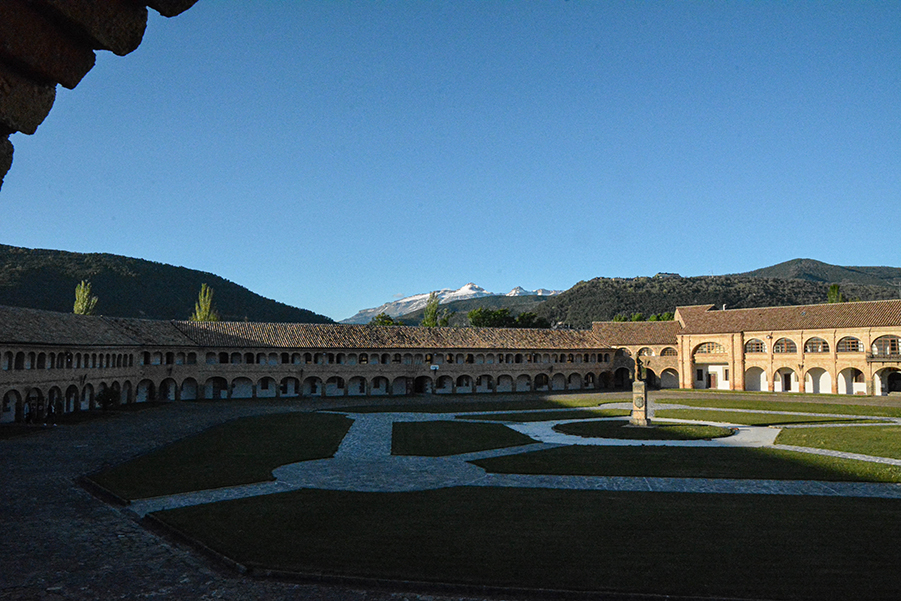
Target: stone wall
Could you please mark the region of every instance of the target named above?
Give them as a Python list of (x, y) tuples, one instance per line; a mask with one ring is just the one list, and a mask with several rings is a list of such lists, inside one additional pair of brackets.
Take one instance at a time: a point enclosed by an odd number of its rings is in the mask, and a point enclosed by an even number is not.
[(57, 85), (73, 89), (95, 64), (95, 50), (106, 50), (122, 56), (136, 49), (142, 40), (146, 25), (148, 6), (166, 17), (175, 16), (191, 7), (197, 0), (153, 0), (148, 2), (135, 0), (1, 0), (0, 5), (0, 186), (13, 161), (13, 147), (8, 137), (13, 133), (33, 134), (52, 108)]

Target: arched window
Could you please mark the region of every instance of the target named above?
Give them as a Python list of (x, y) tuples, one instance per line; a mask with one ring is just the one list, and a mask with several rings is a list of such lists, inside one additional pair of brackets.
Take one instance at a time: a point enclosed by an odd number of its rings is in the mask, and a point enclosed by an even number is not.
[(872, 345), (872, 351), (874, 355), (881, 356), (888, 356), (899, 355), (901, 352), (901, 339), (897, 336), (891, 335), (887, 335), (877, 338)]
[(655, 354), (653, 352), (650, 348), (646, 347), (642, 347), (638, 352), (638, 356), (641, 357), (651, 357)]
[(828, 353), (830, 349), (828, 343), (824, 339), (817, 337), (812, 337), (805, 342), (804, 349), (804, 353)]
[(678, 353), (676, 349), (672, 347), (665, 347), (661, 352), (661, 356), (678, 356)]
[(841, 353), (850, 352), (863, 352), (863, 346), (860, 340), (854, 337), (848, 336), (839, 340), (837, 344), (837, 352)]
[(720, 344), (716, 342), (706, 342), (698, 345), (695, 349), (694, 354), (720, 354), (726, 352), (724, 347)]
[(794, 341), (790, 339), (786, 338), (779, 338), (775, 343), (773, 347), (773, 353), (797, 353), (797, 347)]
[(767, 351), (765, 342), (759, 339), (753, 338), (755, 339), (748, 340), (745, 345), (745, 353), (766, 353)]

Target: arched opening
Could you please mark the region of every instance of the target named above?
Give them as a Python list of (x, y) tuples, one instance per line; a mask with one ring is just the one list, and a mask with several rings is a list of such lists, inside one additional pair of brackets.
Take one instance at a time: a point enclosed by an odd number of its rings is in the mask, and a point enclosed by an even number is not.
[(238, 399), (248, 399), (253, 398), (253, 382), (248, 378), (240, 377), (242, 378), (236, 378), (232, 381), (230, 389), (229, 398)]
[(799, 379), (793, 369), (786, 367), (784, 367), (777, 370), (774, 379), (774, 392), (799, 392)]
[(808, 370), (805, 379), (805, 392), (815, 394), (827, 394), (832, 392), (832, 384), (830, 375), (824, 368), (813, 368)]
[(551, 379), (551, 390), (556, 391), (561, 391), (566, 389), (566, 380), (565, 376), (561, 373), (555, 373)]
[(271, 377), (263, 377), (257, 382), (255, 398), (275, 398), (277, 395), (277, 385), (275, 379)]
[(550, 390), (550, 382), (548, 376), (542, 373), (536, 375), (534, 379), (534, 390), (537, 392), (544, 392)]
[(326, 396), (344, 396), (345, 392), (345, 382), (343, 378), (336, 376), (329, 377), (326, 382), (325, 391)]
[(494, 380), (491, 375), (481, 375), (476, 377), (474, 384), (474, 392), (479, 393), (488, 393), (493, 392), (493, 388)]
[(879, 358), (893, 358), (897, 357), (901, 360), (901, 338), (894, 335), (886, 335), (878, 338), (873, 342), (871, 350), (874, 357)]
[(754, 366), (747, 369), (744, 378), (744, 390), (749, 391), (768, 391), (768, 385), (766, 373), (762, 368)]
[(531, 392), (531, 379), (529, 375), (523, 374), (518, 376), (517, 377), (515, 383), (515, 392)]
[(366, 387), (366, 380), (362, 377), (357, 376), (349, 379), (347, 389), (347, 394), (351, 396), (363, 396), (367, 394)]
[(433, 385), (432, 378), (428, 376), (417, 376), (414, 381), (414, 393), (419, 394), (431, 394), (433, 391)]
[(577, 373), (573, 373), (568, 378), (566, 386), (567, 390), (582, 390), (582, 379), (581, 375)]
[(388, 394), (390, 384), (386, 377), (378, 376), (373, 378), (370, 389), (370, 395), (375, 396), (383, 396)]
[(183, 400), (197, 400), (197, 392), (198, 388), (197, 381), (192, 378), (186, 378), (182, 383), (180, 397)]
[(145, 402), (154, 400), (156, 397), (156, 392), (154, 383), (150, 380), (146, 379), (139, 382), (136, 392), (136, 402)]
[(298, 379), (293, 377), (286, 377), (281, 380), (280, 387), (280, 395), (287, 398), (300, 396), (300, 383)]
[(613, 387), (616, 389), (625, 389), (631, 386), (632, 379), (630, 370), (621, 366), (613, 373)]
[(135, 402), (132, 383), (129, 381), (125, 381), (122, 385), (121, 402), (128, 404)]
[(313, 376), (314, 377), (309, 377), (304, 380), (302, 388), (302, 395), (306, 397), (315, 396), (323, 396), (324, 389), (321, 378)]
[(410, 379), (401, 375), (400, 377), (395, 378), (392, 384), (391, 394), (395, 396), (401, 396), (410, 394), (412, 388)]
[(165, 379), (160, 383), (157, 395), (157, 399), (160, 400), (174, 401), (178, 398), (177, 395), (178, 387), (176, 382), (172, 379)]
[(663, 371), (660, 376), (660, 389), (670, 389), (679, 387), (679, 377), (677, 371), (671, 368), (668, 368)]
[(211, 377), (206, 382), (204, 388), (204, 399), (214, 400), (227, 399), (229, 390), (228, 382), (223, 377)]
[(434, 393), (443, 394), (448, 394), (453, 393), (454, 389), (454, 382), (452, 377), (446, 375), (438, 377), (437, 385)]
[(463, 394), (472, 393), (472, 378), (467, 375), (462, 375), (457, 378), (456, 385), (456, 392), (459, 394)]
[(857, 368), (849, 367), (841, 371), (838, 376), (837, 386), (839, 394), (866, 394), (866, 383), (864, 373)]
[(19, 422), (24, 421), (24, 415), (21, 415), (22, 409), (21, 397), (16, 390), (6, 391), (2, 401), (2, 410), (0, 410), (0, 423)]
[(72, 412), (80, 410), (81, 408), (78, 389), (76, 385), (71, 385), (66, 389), (65, 398), (66, 412)]
[(514, 381), (512, 376), (506, 375), (498, 376), (495, 391), (499, 393), (509, 393), (515, 391), (514, 385)]
[(81, 394), (81, 408), (85, 410), (90, 410), (95, 408), (94, 395), (94, 390), (92, 385), (88, 384), (83, 387)]

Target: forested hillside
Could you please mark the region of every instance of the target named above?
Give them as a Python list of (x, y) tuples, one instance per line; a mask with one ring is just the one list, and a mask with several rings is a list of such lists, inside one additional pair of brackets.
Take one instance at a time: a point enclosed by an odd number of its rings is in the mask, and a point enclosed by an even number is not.
[(189, 319), (202, 284), (207, 282), (214, 290), (214, 302), (221, 319), (242, 321), (331, 323), (331, 318), (262, 297), (236, 284), (210, 273), (143, 260), (108, 254), (87, 254), (50, 250), (30, 249), (0, 245), (0, 304), (66, 312), (72, 312), (75, 287), (82, 280), (90, 280), (93, 294), (100, 298), (95, 312), (109, 316), (160, 319)]
[[(827, 299), (828, 283), (799, 279), (786, 279), (743, 276), (707, 276), (686, 278), (678, 277), (644, 277), (628, 279), (597, 278), (579, 283), (572, 288), (544, 302), (535, 309), (536, 313), (553, 323), (562, 322), (572, 327), (587, 328), (594, 321), (612, 320), (616, 315), (641, 313), (646, 316), (673, 311), (679, 306), (703, 304), (725, 305), (729, 308), (741, 308), (825, 303)], [(841, 285), (841, 291), (847, 299), (870, 300), (898, 298), (898, 290), (887, 286), (869, 286), (848, 283)]]

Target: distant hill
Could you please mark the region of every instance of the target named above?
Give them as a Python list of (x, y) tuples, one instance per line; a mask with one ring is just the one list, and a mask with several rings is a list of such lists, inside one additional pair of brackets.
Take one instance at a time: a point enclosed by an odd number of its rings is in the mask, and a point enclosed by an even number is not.
[[(525, 312), (536, 312), (536, 308), (544, 302), (547, 296), (529, 295), (522, 296), (490, 296), (454, 301), (440, 305), (442, 312), (445, 308), (452, 312), (449, 321), (449, 325), (458, 327), (470, 325), (467, 315), (469, 311), (479, 308), (485, 308), (495, 310), (507, 307), (513, 317)], [(423, 315), (423, 310), (421, 308), (401, 316), (395, 319), (407, 325), (420, 325)]]
[(832, 265), (811, 259), (795, 259), (777, 265), (735, 275), (751, 277), (764, 278), (796, 279), (827, 283), (854, 284), (877, 286), (901, 286), (901, 268), (893, 267), (846, 267)]
[(83, 279), (91, 281), (93, 294), (99, 298), (96, 313), (109, 316), (157, 319), (188, 319), (193, 310), (201, 285), (207, 282), (214, 290), (214, 303), (222, 319), (235, 321), (331, 323), (331, 318), (265, 298), (214, 274), (191, 269), (111, 254), (86, 254), (52, 250), (29, 249), (0, 244), (0, 304), (65, 312), (72, 312), (75, 286)]
[[(675, 311), (678, 306), (705, 304), (735, 308), (813, 304), (826, 302), (829, 281), (739, 275), (696, 277), (643, 277), (627, 279), (597, 278), (583, 282), (539, 305), (534, 312), (553, 323), (562, 322), (573, 327), (586, 328), (594, 321), (612, 320), (617, 314), (643, 313), (646, 317), (652, 314)], [(898, 289), (884, 285), (864, 285), (853, 283), (841, 283), (842, 292), (847, 299), (872, 300), (898, 298)]]

